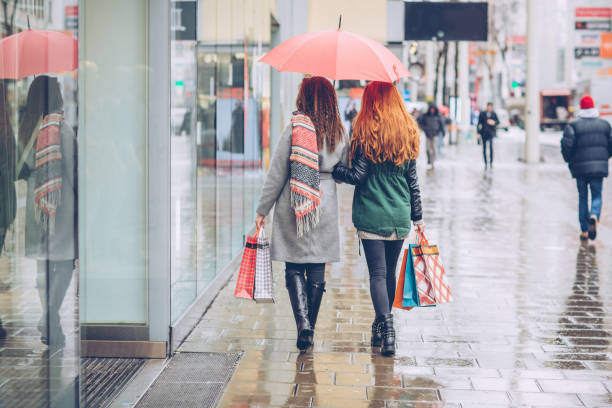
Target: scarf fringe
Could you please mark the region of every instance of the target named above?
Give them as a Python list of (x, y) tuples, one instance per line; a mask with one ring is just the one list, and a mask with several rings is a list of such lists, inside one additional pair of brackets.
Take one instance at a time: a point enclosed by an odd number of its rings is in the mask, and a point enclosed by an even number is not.
[(320, 221), (320, 202), (316, 202), (296, 193), (292, 189), (291, 194), (291, 205), (294, 209), (307, 204), (304, 209), (300, 214), (296, 213), (296, 217), (297, 237), (300, 238), (313, 229)]
[(51, 234), (55, 234), (56, 224), (56, 210), (61, 203), (61, 199), (62, 195), (60, 190), (48, 192), (44, 197), (44, 208), (42, 202), (38, 202), (34, 209), (35, 211), (35, 218), (44, 232), (48, 232)]

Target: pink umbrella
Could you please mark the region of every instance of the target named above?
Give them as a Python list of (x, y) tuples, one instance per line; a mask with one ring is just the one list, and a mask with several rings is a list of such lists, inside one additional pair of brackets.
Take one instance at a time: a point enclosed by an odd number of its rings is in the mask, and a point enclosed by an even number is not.
[(33, 75), (55, 72), (70, 71), (75, 70), (78, 66), (78, 42), (70, 36), (61, 32), (33, 30), (27, 30), (0, 40), (0, 78), (11, 79), (18, 79)]
[(379, 43), (360, 35), (338, 29), (331, 31), (324, 31), (299, 35), (291, 38), (278, 45), (259, 60), (274, 67), (279, 71), (290, 72), (295, 72), (320, 76), (335, 80), (372, 80), (388, 82), (393, 82), (410, 74), (398, 58), (385, 47)]

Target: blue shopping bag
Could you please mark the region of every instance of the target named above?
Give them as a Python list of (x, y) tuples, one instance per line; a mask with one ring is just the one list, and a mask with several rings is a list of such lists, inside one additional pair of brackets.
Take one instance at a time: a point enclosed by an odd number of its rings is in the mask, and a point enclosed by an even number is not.
[(403, 295), (402, 306), (405, 307), (419, 307), (419, 298), (418, 291), (416, 283), (416, 278), (414, 269), (413, 254), (412, 248), (419, 246), (415, 244), (410, 244), (406, 254), (405, 275)]

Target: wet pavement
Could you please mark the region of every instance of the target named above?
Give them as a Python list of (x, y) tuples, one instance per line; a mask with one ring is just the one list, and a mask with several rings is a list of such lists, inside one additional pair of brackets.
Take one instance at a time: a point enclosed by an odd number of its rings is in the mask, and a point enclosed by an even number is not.
[(301, 355), (295, 348), (295, 326), (284, 284), (282, 264), (275, 265), (277, 303), (262, 305), (232, 297), (235, 280), (225, 287), (180, 350), (186, 351), (246, 352), (220, 403), (220, 407), (423, 407), (612, 407), (612, 303), (611, 286), (612, 256), (612, 218), (608, 209), (612, 202), (612, 185), (607, 179), (604, 185), (604, 211), (598, 241), (584, 246), (578, 241), (577, 198), (575, 185), (555, 146), (543, 148), (544, 164), (529, 167), (518, 162), (522, 147), (518, 139), (502, 134), (497, 142), (495, 169), (483, 171), (480, 147), (470, 142), (458, 147), (446, 147), (432, 172), (420, 160), (419, 173), (428, 238), (439, 245), (454, 296), (454, 303), (410, 311), (395, 310), (398, 353), (393, 359), (384, 357), (370, 347), (370, 326), (374, 316), (369, 296), (369, 282), (364, 257), (358, 255), (358, 243), (351, 219), (352, 188), (343, 185), (341, 192), (343, 263), (327, 265), (328, 288), (321, 307), (313, 351)]

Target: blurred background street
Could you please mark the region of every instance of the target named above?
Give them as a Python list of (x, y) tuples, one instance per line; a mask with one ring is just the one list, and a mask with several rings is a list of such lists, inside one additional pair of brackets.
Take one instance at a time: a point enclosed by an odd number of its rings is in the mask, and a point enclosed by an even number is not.
[[(542, 148), (546, 162), (538, 167), (526, 167), (517, 160), (522, 146), (510, 132), (499, 134), (499, 160), (492, 171), (483, 171), (479, 147), (472, 143), (443, 149), (444, 156), (432, 172), (421, 159), (419, 173), (428, 238), (439, 245), (453, 291), (455, 302), (431, 308), (396, 311), (399, 349), (395, 358), (384, 358), (370, 349), (370, 325), (374, 315), (369, 296), (369, 279), (364, 257), (359, 255), (356, 234), (349, 217), (353, 187), (341, 188), (343, 263), (328, 266), (328, 288), (320, 314), (313, 353), (300, 354), (296, 351), (293, 318), (284, 286), (284, 269), (275, 269), (277, 305), (255, 305), (233, 297), (234, 281), (229, 283), (181, 348), (180, 352), (246, 352), (224, 394), (220, 406), (373, 407), (597, 407), (612, 406), (610, 336), (611, 307), (612, 229), (602, 225), (601, 238), (596, 244), (581, 244), (576, 237), (575, 188), (556, 146)], [(601, 223), (609, 226), (609, 211)]]

